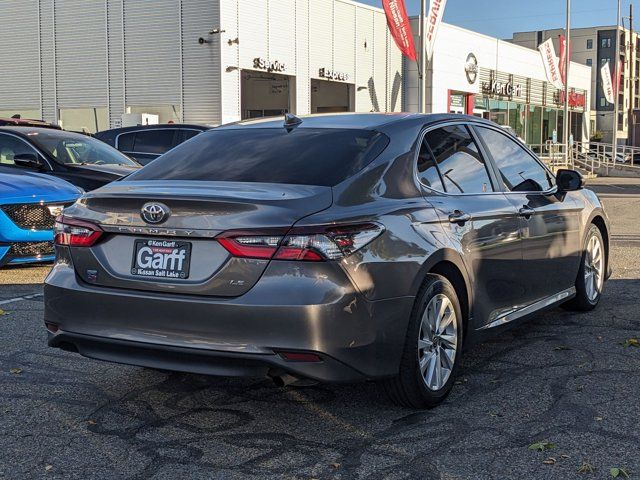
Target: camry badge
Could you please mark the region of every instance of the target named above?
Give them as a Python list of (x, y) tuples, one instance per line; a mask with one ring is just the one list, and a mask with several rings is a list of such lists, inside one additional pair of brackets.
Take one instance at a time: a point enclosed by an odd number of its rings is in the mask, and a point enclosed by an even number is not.
[(141, 210), (141, 218), (146, 222), (152, 224), (157, 224), (165, 222), (169, 217), (171, 213), (169, 208), (165, 205), (155, 202), (150, 202), (145, 204), (144, 204)]

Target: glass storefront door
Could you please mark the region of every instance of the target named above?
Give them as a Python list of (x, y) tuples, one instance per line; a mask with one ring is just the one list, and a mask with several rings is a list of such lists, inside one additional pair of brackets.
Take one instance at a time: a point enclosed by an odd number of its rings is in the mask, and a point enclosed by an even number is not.
[[(510, 126), (518, 136), (530, 145), (539, 146), (544, 145), (548, 142), (553, 141), (555, 131), (557, 135), (557, 143), (563, 143), (563, 111), (561, 106), (537, 106), (511, 101), (506, 101), (477, 95), (475, 103), (475, 112), (500, 125)], [(574, 136), (574, 140), (578, 141), (582, 136), (583, 129), (582, 125), (584, 116), (583, 112), (571, 112), (571, 131)]]
[(542, 129), (542, 144), (553, 140), (553, 134), (557, 127), (556, 123), (557, 119), (557, 110), (550, 108), (543, 108)]
[(527, 134), (525, 140), (530, 145), (540, 145), (542, 142), (542, 107), (536, 106), (528, 106), (527, 125)]

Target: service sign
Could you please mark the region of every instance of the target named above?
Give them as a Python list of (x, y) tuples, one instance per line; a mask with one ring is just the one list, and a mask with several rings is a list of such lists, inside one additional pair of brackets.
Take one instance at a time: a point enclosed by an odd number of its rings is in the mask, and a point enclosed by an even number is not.
[(350, 77), (348, 73), (340, 72), (332, 70), (328, 68), (319, 68), (319, 77), (324, 78), (331, 80), (338, 81), (348, 81)]
[(285, 71), (285, 64), (277, 60), (270, 62), (265, 59), (258, 57), (253, 60), (253, 67), (260, 70), (264, 70), (268, 72), (281, 72)]

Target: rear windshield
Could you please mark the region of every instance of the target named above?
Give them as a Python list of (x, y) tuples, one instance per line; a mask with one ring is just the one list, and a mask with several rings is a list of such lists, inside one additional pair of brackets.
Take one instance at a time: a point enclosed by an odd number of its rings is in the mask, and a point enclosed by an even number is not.
[(248, 128), (244, 129), (213, 130), (197, 136), (165, 154), (128, 178), (130, 180), (192, 180), (254, 182), (333, 186), (348, 178), (362, 169), (380, 154), (387, 146), (389, 139), (383, 134), (369, 130), (296, 128), (292, 130)]

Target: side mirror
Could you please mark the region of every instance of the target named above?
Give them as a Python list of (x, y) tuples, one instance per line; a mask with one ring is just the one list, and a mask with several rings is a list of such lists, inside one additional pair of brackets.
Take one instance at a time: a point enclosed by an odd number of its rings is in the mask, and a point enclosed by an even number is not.
[(43, 164), (36, 153), (23, 153), (15, 155), (14, 160), (15, 165), (22, 167), (28, 168), (36, 170), (40, 170), (43, 168)]
[(560, 192), (576, 191), (581, 189), (585, 186), (585, 182), (584, 178), (578, 171), (566, 169), (559, 169), (556, 174), (556, 183)]

